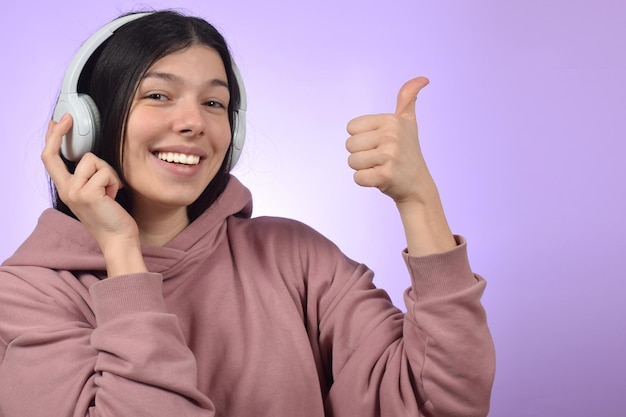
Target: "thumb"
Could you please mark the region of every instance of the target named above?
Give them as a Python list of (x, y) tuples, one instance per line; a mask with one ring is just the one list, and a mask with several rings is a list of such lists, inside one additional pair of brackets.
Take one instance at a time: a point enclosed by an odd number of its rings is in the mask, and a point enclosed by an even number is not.
[(418, 92), (430, 82), (426, 77), (417, 77), (408, 81), (400, 88), (397, 99), (396, 114), (401, 117), (416, 120), (415, 104)]

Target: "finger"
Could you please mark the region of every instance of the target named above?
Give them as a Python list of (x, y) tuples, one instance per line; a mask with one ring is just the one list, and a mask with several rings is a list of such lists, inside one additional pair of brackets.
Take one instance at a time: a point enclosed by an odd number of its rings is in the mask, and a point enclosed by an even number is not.
[(376, 148), (380, 143), (380, 136), (374, 131), (370, 130), (363, 133), (359, 133), (348, 138), (345, 145), (348, 152), (353, 153), (364, 151)]
[(429, 83), (428, 79), (424, 77), (417, 77), (408, 81), (400, 88), (397, 99), (396, 111), (396, 115), (407, 119), (416, 120), (415, 104), (419, 91)]
[(50, 120), (48, 127), (45, 145), (41, 155), (41, 159), (53, 182), (58, 185), (66, 182), (71, 176), (60, 156), (60, 150), (63, 136), (71, 129), (73, 121), (70, 115), (66, 114), (57, 122)]
[(381, 152), (377, 150), (373, 149), (373, 150), (364, 151), (351, 154), (348, 158), (348, 165), (353, 169), (357, 171), (361, 170), (365, 170), (379, 166), (383, 165), (387, 159), (385, 155)]
[(94, 189), (104, 189), (104, 193), (114, 198), (120, 188), (122, 188), (122, 184), (115, 170), (106, 162), (92, 153), (87, 153), (82, 158), (75, 170), (74, 175), (75, 179), (74, 183), (77, 188), (88, 187)]
[(387, 183), (388, 174), (386, 168), (381, 166), (376, 166), (371, 168), (358, 170), (354, 173), (353, 178), (356, 184), (360, 186), (367, 187), (375, 187), (381, 189), (383, 185)]
[(350, 135), (356, 135), (365, 132), (375, 130), (384, 124), (389, 115), (385, 114), (376, 114), (372, 115), (366, 115), (357, 117), (353, 119), (349, 122), (347, 126), (347, 130)]
[(104, 195), (105, 195), (115, 200), (117, 193), (121, 187), (121, 183), (114, 170), (110, 168), (105, 168), (97, 171), (90, 179), (86, 187), (93, 187), (96, 191), (99, 189), (104, 189)]

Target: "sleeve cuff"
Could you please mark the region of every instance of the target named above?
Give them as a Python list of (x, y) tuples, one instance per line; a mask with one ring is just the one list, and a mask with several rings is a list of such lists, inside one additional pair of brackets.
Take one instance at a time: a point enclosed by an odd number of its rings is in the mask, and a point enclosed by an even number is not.
[(410, 274), (412, 285), (411, 298), (421, 301), (425, 299), (443, 296), (466, 289), (475, 284), (480, 278), (474, 275), (470, 267), (467, 252), (467, 242), (462, 236), (455, 235), (455, 239), (457, 243), (457, 247), (445, 252), (419, 257), (410, 256), (405, 249), (402, 254)]
[(162, 275), (157, 273), (141, 273), (120, 276), (105, 279), (93, 285), (90, 290), (95, 317), (98, 325), (103, 324), (118, 317), (130, 314), (144, 312), (153, 312), (168, 313), (162, 293)]

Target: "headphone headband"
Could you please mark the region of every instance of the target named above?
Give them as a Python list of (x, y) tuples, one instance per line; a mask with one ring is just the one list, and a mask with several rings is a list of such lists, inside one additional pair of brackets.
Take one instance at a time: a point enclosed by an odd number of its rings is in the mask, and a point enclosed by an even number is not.
[(91, 56), (99, 46), (103, 44), (108, 38), (112, 36), (117, 29), (129, 22), (153, 13), (138, 13), (124, 16), (114, 20), (101, 28), (97, 31), (88, 39), (84, 43), (79, 49), (73, 58), (65, 74), (62, 86), (62, 93), (77, 93), (78, 81), (84, 67)]

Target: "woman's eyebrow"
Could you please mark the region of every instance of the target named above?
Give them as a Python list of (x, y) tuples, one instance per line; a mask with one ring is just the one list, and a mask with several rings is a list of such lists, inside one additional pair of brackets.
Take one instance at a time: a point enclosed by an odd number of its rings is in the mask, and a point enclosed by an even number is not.
[[(183, 84), (184, 82), (182, 78), (174, 74), (163, 72), (149, 72), (144, 75), (143, 79), (153, 78), (160, 79), (173, 83), (178, 84)], [(217, 78), (210, 80), (207, 84), (212, 87), (224, 87), (228, 89), (228, 85), (227, 81)]]

